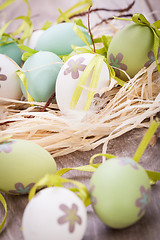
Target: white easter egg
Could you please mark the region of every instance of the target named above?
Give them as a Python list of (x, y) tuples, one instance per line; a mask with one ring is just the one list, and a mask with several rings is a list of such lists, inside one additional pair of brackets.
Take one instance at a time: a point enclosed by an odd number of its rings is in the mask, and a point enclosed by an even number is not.
[(55, 239), (60, 240), (81, 240), (83, 237), (86, 228), (87, 216), (85, 207), (83, 203), (77, 195), (71, 191), (67, 189), (60, 187), (51, 187), (42, 190), (33, 197), (26, 207), (23, 217), (22, 222), (23, 235), (25, 240), (45, 240), (43, 239), (51, 240)]
[[(69, 114), (73, 114), (70, 112), (75, 112), (77, 115), (80, 111), (82, 114), (86, 102), (87, 100), (88, 93), (88, 89), (86, 88), (89, 88), (92, 76), (93, 70), (91, 72), (85, 84), (85, 88), (83, 88), (82, 93), (74, 110), (74, 111), (70, 109), (70, 103), (74, 92), (76, 88), (80, 78), (84, 71), (87, 65), (88, 65), (95, 55), (96, 54), (86, 53), (82, 53), (84, 54), (79, 54), (75, 55), (68, 59), (62, 67), (58, 75), (56, 83), (56, 98), (59, 109), (64, 113)], [(106, 63), (104, 62), (103, 62), (101, 71), (96, 90), (98, 91), (110, 86), (112, 81), (116, 81), (114, 79), (110, 80), (109, 70)]]
[(44, 30), (40, 30), (42, 29), (38, 30), (37, 30), (33, 32), (30, 38), (25, 39), (24, 44), (25, 45), (30, 48), (35, 49), (35, 47), (37, 43), (37, 42), (42, 34), (44, 33)]
[(16, 73), (16, 72), (18, 69), (18, 65), (11, 59), (5, 55), (4, 54), (0, 54), (0, 97), (8, 98), (18, 100), (21, 98), (22, 94), (20, 86), (19, 79)]

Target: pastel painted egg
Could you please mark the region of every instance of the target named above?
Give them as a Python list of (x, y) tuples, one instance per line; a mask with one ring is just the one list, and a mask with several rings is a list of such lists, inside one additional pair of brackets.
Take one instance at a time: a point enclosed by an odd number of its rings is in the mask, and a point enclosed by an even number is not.
[[(62, 64), (63, 64), (61, 59), (55, 54), (51, 52), (43, 51), (41, 51), (34, 54), (30, 57), (27, 59), (22, 68), (22, 69), (25, 73), (25, 74), (27, 81), (27, 87), (28, 91), (35, 101), (40, 102), (42, 102), (47, 101), (52, 94), (55, 90), (55, 87), (57, 76), (61, 68)], [(26, 91), (22, 83), (21, 82), (21, 87), (24, 95), (26, 98)]]
[[(71, 46), (71, 45), (80, 46), (84, 46), (85, 44), (78, 36), (74, 31), (73, 28), (74, 23), (61, 23), (50, 27), (41, 35), (36, 45), (36, 50), (41, 50), (50, 51), (58, 55), (66, 55), (70, 54), (73, 50)], [(83, 33), (87, 39), (90, 45), (92, 43), (91, 40), (91, 39), (86, 29), (82, 27), (78, 26), (78, 27)]]
[[(6, 55), (12, 59), (20, 66), (22, 62), (21, 56), (22, 58), (22, 53), (20, 49), (19, 49), (17, 44), (16, 42), (12, 42), (12, 43), (5, 44), (0, 46), (0, 52), (1, 54), (5, 54)], [(8, 42), (13, 40), (9, 38), (8, 38), (7, 42), (8, 40)], [(3, 43), (0, 39), (0, 44)]]
[(0, 185), (0, 191), (12, 194), (27, 194), (35, 183), (46, 174), (52, 174), (56, 172), (56, 164), (54, 160), (50, 154), (44, 149), (40, 146), (30, 141), (24, 140), (18, 140), (15, 139), (6, 141), (0, 143), (0, 174), (1, 178)]
[[(76, 88), (80, 78), (84, 71), (87, 65), (88, 65), (95, 55), (96, 54), (87, 53), (83, 53), (85, 54), (78, 54), (73, 56), (67, 60), (61, 69), (58, 75), (56, 83), (56, 98), (59, 109), (64, 113), (69, 113), (73, 112), (70, 108), (70, 103), (74, 92)], [(109, 71), (107, 66), (105, 62), (103, 62), (101, 71), (98, 83), (96, 90), (101, 90), (106, 87), (111, 87), (109, 86), (116, 82), (115, 81), (114, 79), (110, 80)], [(77, 114), (82, 112), (86, 103), (88, 94), (88, 89), (84, 88), (76, 106), (74, 110)], [(85, 84), (85, 87), (89, 88), (93, 71), (92, 70)]]
[(114, 69), (116, 73), (116, 76), (124, 80), (128, 79), (124, 73), (118, 69), (115, 69), (119, 68), (123, 70), (132, 78), (144, 67), (146, 67), (154, 61), (153, 45), (154, 43), (154, 36), (152, 31), (148, 26), (136, 24), (133, 23), (126, 26), (121, 30), (118, 31), (112, 39), (108, 49), (107, 57), (108, 63), (116, 68)]
[(19, 79), (16, 73), (16, 72), (18, 69), (18, 67), (16, 63), (11, 59), (5, 55), (4, 54), (0, 54), (0, 97), (8, 98), (18, 100), (21, 98), (22, 94), (21, 88), (19, 83)]
[(90, 189), (91, 199), (92, 205), (98, 217), (107, 225), (113, 228), (119, 229), (127, 227), (133, 224), (139, 220), (144, 214), (147, 206), (150, 200), (151, 191), (150, 184), (148, 176), (143, 167), (142, 167), (131, 158), (115, 158), (108, 160), (102, 164), (98, 168), (94, 173), (91, 178), (90, 183)]
[(24, 43), (23, 44), (30, 48), (35, 49), (35, 47), (37, 43), (37, 42), (40, 37), (44, 32), (44, 30), (36, 30), (35, 32), (34, 30), (30, 38), (25, 39)]
[(50, 187), (42, 190), (32, 198), (26, 207), (23, 217), (22, 222), (23, 235), (25, 240), (45, 240), (43, 239), (51, 240), (55, 239), (62, 240), (82, 240), (86, 227), (87, 218), (86, 211), (84, 204), (76, 194), (69, 190), (61, 187)]

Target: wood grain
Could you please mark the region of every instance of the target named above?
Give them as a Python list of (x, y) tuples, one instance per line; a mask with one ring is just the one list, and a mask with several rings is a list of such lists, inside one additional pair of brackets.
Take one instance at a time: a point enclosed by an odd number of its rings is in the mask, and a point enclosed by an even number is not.
[[(152, 187), (152, 197), (151, 202), (144, 217), (136, 224), (128, 228), (121, 230), (113, 230), (103, 224), (96, 216), (91, 206), (87, 207), (88, 219), (88, 223), (86, 232), (83, 240), (143, 240), (141, 239), (150, 240), (158, 240), (160, 233), (160, 189), (160, 183), (158, 183)], [(0, 235), (0, 240), (24, 240), (21, 229), (21, 223), (24, 209), (28, 201), (26, 196), (13, 196), (5, 194), (4, 195), (8, 205), (8, 215), (5, 227)], [(46, 20), (55, 21), (58, 16), (58, 7), (60, 7), (63, 11), (78, 1), (48, 0), (43, 1), (41, 0), (30, 0), (33, 15), (32, 19), (34, 24), (35, 29), (42, 27)], [(133, 156), (146, 130), (144, 129), (137, 130), (134, 130), (120, 137), (109, 142), (108, 148), (108, 152), (120, 156)], [(65, 167), (73, 167), (88, 164), (91, 156), (96, 153), (100, 153), (102, 151), (101, 146), (89, 152), (77, 152), (61, 157), (55, 159), (57, 163), (58, 169)], [(158, 140), (155, 146), (148, 146), (140, 162), (147, 169), (160, 171), (160, 140)], [(23, 15), (26, 10), (22, 1), (18, 0), (16, 3), (0, 14), (0, 23), (3, 24), (3, 19), (7, 20), (19, 15)], [(121, 1), (117, 0), (108, 1), (104, 0), (94, 0), (94, 7), (120, 8), (124, 7), (132, 1), (126, 0)], [(88, 187), (91, 173), (87, 173), (75, 171), (71, 171), (63, 176), (81, 181)], [(151, 10), (145, 2), (137, 0), (131, 12), (142, 12), (151, 17), (150, 12)], [(154, 13), (157, 18), (160, 12), (159, 0), (150, 1), (150, 5), (155, 12)], [(106, 18), (113, 15), (113, 12), (101, 12), (101, 18)], [(91, 24), (94, 25), (99, 19), (96, 13), (91, 18)], [(0, 204), (0, 217), (5, 212)], [(152, 22), (155, 19), (151, 18)]]

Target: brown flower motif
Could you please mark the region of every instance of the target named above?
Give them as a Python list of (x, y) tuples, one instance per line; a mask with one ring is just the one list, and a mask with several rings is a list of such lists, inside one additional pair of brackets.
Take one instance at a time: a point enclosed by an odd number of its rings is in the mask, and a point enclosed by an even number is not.
[(5, 142), (0, 142), (0, 154), (1, 152), (10, 153), (12, 150), (12, 146), (11, 145), (16, 141), (3, 141)]
[(148, 189), (146, 190), (144, 186), (140, 186), (140, 189), (141, 197), (136, 200), (135, 203), (136, 207), (140, 208), (139, 212), (138, 213), (138, 217), (139, 217), (144, 213), (147, 206), (150, 200), (150, 197), (151, 193), (150, 189)]
[(93, 206), (95, 206), (97, 203), (97, 199), (93, 194), (95, 187), (96, 186), (92, 185), (89, 192), (90, 196), (90, 199)]
[(19, 182), (15, 184), (15, 189), (17, 190), (9, 190), (10, 193), (15, 194), (28, 194), (31, 189), (35, 183), (31, 183), (29, 184), (25, 187), (22, 183)]
[[(147, 57), (148, 55), (149, 60), (144, 64), (145, 67), (149, 67), (155, 60), (154, 52), (151, 50), (150, 52), (149, 50)], [(157, 58), (159, 58), (160, 56), (160, 48), (159, 46)]]
[(75, 229), (75, 225), (77, 222), (80, 226), (82, 222), (82, 221), (80, 216), (77, 215), (78, 207), (76, 204), (72, 204), (72, 205), (71, 209), (64, 204), (61, 204), (59, 207), (65, 214), (58, 219), (58, 223), (61, 224), (69, 223), (69, 232), (72, 233), (73, 233)]
[(121, 63), (122, 59), (123, 59), (123, 55), (122, 53), (118, 53), (115, 58), (114, 55), (111, 53), (109, 56), (110, 61), (110, 65), (114, 67), (116, 67), (114, 70), (116, 74), (117, 77), (120, 77), (120, 70), (118, 69), (117, 68), (119, 68), (125, 71), (127, 70), (127, 66), (123, 63)]
[(72, 58), (69, 62), (68, 60), (68, 68), (65, 69), (64, 74), (65, 75), (72, 73), (71, 74), (72, 78), (75, 79), (79, 78), (79, 71), (84, 71), (86, 67), (86, 65), (81, 63), (86, 59), (82, 57), (81, 57), (76, 60), (74, 61)]
[[(0, 81), (6, 81), (7, 80), (7, 76), (3, 74), (0, 74)], [(0, 66), (0, 73), (2, 69), (1, 68)], [(1, 89), (1, 85), (0, 83), (0, 87)]]

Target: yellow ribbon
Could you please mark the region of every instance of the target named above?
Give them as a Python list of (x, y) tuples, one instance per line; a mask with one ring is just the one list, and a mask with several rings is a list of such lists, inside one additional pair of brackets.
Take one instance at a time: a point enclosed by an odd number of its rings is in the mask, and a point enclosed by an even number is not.
[(36, 183), (30, 191), (29, 196), (29, 201), (35, 194), (37, 189), (39, 189), (47, 185), (47, 187), (55, 186), (58, 187), (63, 187), (63, 184), (66, 183), (70, 183), (76, 186), (76, 188), (70, 188), (68, 189), (76, 193), (79, 198), (84, 202), (85, 206), (88, 206), (90, 203), (89, 193), (88, 190), (85, 185), (77, 181), (64, 178), (60, 177), (62, 176), (54, 175), (46, 175)]
[(16, 73), (22, 82), (26, 90), (27, 96), (27, 100), (30, 102), (34, 101), (33, 97), (29, 94), (27, 86), (27, 79), (24, 72), (20, 70), (17, 70)]
[(134, 15), (133, 13), (132, 19), (128, 19), (116, 17), (113, 18), (117, 19), (122, 20), (132, 21), (137, 24), (144, 26), (147, 26), (152, 30), (154, 38), (154, 45), (153, 49), (156, 62), (157, 68), (160, 75), (160, 66), (158, 64), (157, 60), (158, 52), (160, 37), (160, 30), (158, 30), (160, 27), (160, 20), (157, 21), (152, 24), (150, 24), (148, 20), (144, 17), (144, 15), (139, 13), (135, 13)]
[(59, 8), (60, 14), (60, 15), (57, 20), (57, 23), (59, 23), (67, 19), (67, 22), (69, 18), (75, 15), (83, 12), (89, 9), (89, 8), (92, 4), (92, 0), (83, 0), (77, 3), (67, 10), (68, 11), (62, 12)]
[(4, 208), (5, 212), (4, 218), (3, 219), (1, 223), (0, 224), (0, 231), (1, 231), (5, 223), (7, 216), (7, 204), (2, 194), (0, 192), (0, 201), (2, 204)]
[[(31, 36), (33, 29), (33, 25), (31, 19), (30, 21), (31, 11), (30, 5), (28, 1), (29, 0), (23, 0), (27, 6), (28, 8), (28, 12), (26, 16), (23, 16), (17, 17), (11, 20), (5, 24), (4, 25), (0, 30), (0, 37), (4, 35), (2, 34), (5, 34), (5, 31), (11, 23), (12, 23), (16, 20), (23, 20), (22, 24), (13, 32), (10, 34), (6, 34), (10, 37), (15, 41), (19, 43), (21, 43), (27, 38)], [(7, 7), (16, 0), (7, 0), (1, 5), (0, 6), (0, 10), (2, 10)], [(19, 34), (22, 33), (22, 36), (18, 39), (17, 39), (13, 37)], [(7, 45), (7, 42), (6, 43)]]

